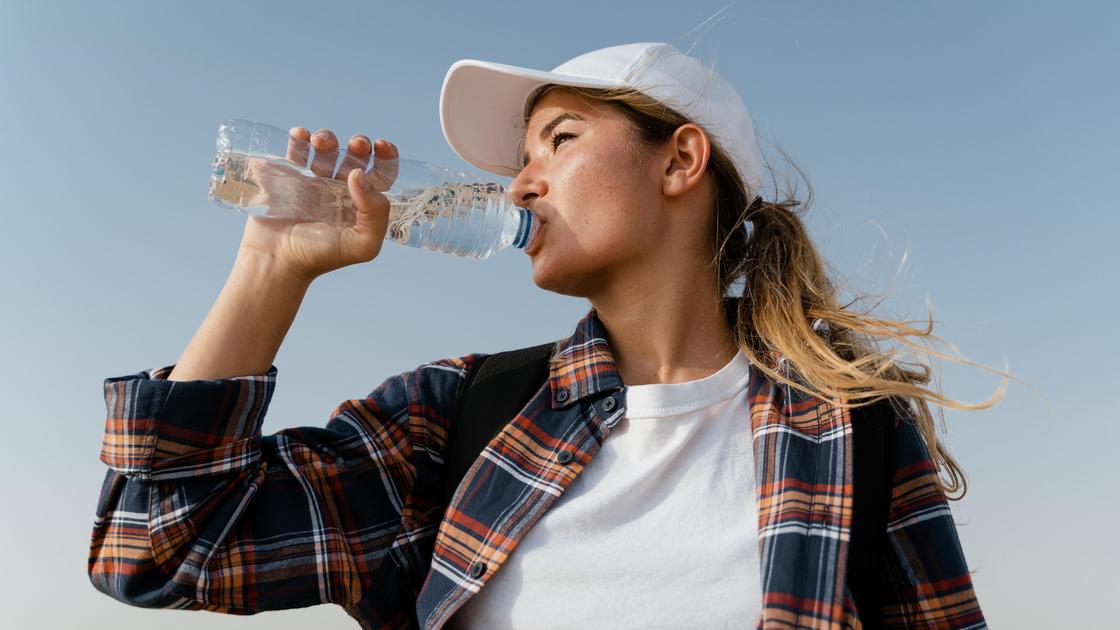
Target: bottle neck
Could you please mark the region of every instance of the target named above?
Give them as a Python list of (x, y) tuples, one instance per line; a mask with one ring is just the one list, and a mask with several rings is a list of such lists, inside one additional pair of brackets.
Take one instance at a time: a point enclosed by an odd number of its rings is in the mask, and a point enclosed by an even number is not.
[(512, 245), (519, 249), (524, 249), (539, 230), (539, 222), (528, 209), (522, 208), (517, 208), (520, 215), (520, 223)]

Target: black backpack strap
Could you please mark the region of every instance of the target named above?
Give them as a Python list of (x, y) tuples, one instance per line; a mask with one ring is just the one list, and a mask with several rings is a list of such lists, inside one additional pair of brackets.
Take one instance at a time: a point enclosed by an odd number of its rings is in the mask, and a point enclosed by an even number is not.
[(884, 549), (892, 488), (894, 460), (894, 435), (898, 412), (891, 405), (905, 403), (885, 399), (850, 411), (853, 434), (853, 468), (854, 478), (853, 517), (850, 535), (847, 582), (863, 626), (869, 630), (880, 627), (880, 600), (883, 570), (881, 559)]
[(456, 415), (451, 424), (448, 452), (445, 459), (443, 495), (447, 504), (468, 470), (494, 436), (521, 411), (546, 380), (548, 375), (548, 361), (556, 343), (550, 343), (488, 355), (473, 364), (462, 382), (457, 393)]

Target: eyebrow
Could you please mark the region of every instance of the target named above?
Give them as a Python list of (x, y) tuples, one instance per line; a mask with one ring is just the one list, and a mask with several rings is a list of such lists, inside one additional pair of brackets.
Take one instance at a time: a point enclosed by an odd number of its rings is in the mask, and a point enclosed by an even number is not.
[[(555, 118), (541, 129), (539, 136), (540, 140), (544, 141), (559, 124), (567, 120), (571, 120), (584, 121), (583, 117), (575, 113), (569, 112), (565, 112)], [(523, 162), (522, 167), (527, 166), (530, 162), (530, 157), (527, 151), (523, 155)]]

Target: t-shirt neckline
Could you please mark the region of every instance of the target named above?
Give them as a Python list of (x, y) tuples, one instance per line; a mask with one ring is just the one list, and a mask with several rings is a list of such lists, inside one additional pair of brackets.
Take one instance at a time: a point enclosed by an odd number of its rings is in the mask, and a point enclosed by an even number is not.
[(750, 361), (740, 350), (722, 369), (704, 378), (680, 383), (634, 385), (626, 387), (626, 417), (631, 418), (650, 418), (677, 415), (705, 407), (730, 398), (746, 386), (749, 375)]

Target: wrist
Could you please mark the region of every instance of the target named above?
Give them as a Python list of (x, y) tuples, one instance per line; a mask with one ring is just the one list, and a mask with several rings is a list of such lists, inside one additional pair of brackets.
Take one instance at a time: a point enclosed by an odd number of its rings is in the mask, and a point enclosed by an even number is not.
[(291, 266), (272, 254), (251, 248), (241, 247), (238, 251), (231, 276), (251, 281), (257, 287), (278, 287), (301, 292), (305, 292), (314, 280), (314, 276), (294, 270)]

